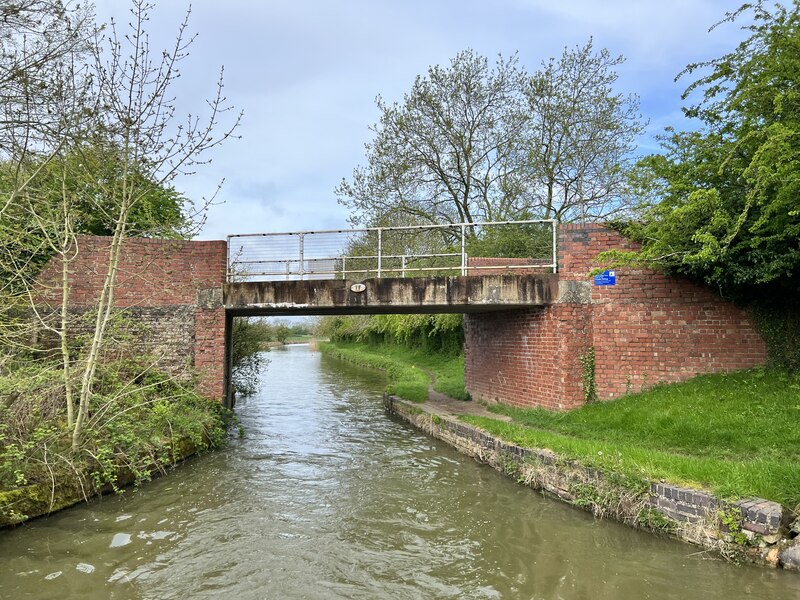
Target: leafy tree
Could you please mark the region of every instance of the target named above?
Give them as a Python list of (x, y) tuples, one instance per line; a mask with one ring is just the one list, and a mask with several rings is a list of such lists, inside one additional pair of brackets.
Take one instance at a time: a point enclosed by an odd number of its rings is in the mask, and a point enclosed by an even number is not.
[(518, 183), (513, 163), (514, 147), (525, 121), (520, 91), (523, 77), (515, 56), (507, 59), (499, 57), (492, 68), (487, 60), (470, 49), (456, 54), (448, 67), (430, 66), (426, 77), (418, 76), (401, 103), (387, 104), (379, 95), (377, 105), (382, 114), (379, 123), (372, 128), (376, 138), (366, 146), (368, 167), (356, 167), (351, 183), (345, 180), (335, 190), (340, 202), (351, 209), (351, 220), (355, 223), (381, 225), (400, 214), (404, 223), (470, 222), (482, 220), (506, 219), (518, 210)]
[(741, 27), (750, 35), (733, 50), (719, 58), (687, 66), (682, 75), (701, 74), (685, 91), (684, 98), (698, 98), (683, 111), (698, 123), (696, 131), (668, 131), (662, 140), (663, 153), (641, 159), (636, 177), (642, 193), (654, 199), (654, 207), (644, 214), (641, 222), (628, 225), (624, 231), (643, 242), (641, 253), (616, 258), (643, 260), (704, 281), (729, 296), (741, 298), (767, 297), (770, 289), (794, 296), (800, 284), (800, 85), (800, 4), (797, 0), (768, 7), (762, 0), (730, 12), (718, 26), (752, 14), (752, 20)]
[(494, 65), (470, 49), (457, 54), (447, 67), (432, 66), (425, 77), (418, 77), (401, 103), (388, 104), (379, 96), (380, 122), (372, 128), (375, 137), (367, 146), (367, 167), (356, 167), (351, 181), (343, 180), (336, 190), (339, 202), (351, 209), (352, 222), (377, 226), (538, 218), (566, 220), (606, 218), (624, 208), (627, 200), (625, 174), (635, 138), (642, 132), (637, 98), (614, 92), (617, 76), (614, 68), (624, 60), (604, 50), (595, 53), (591, 40), (583, 47), (565, 51), (559, 60), (552, 59), (531, 77), (519, 66), (516, 56), (506, 59), (499, 57)]

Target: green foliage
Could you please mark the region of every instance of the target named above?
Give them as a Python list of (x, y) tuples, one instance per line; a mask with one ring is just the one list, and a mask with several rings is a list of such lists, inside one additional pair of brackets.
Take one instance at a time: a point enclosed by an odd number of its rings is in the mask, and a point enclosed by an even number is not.
[(231, 380), (238, 394), (250, 395), (258, 391), (260, 380), (260, 371), (265, 365), (266, 360), (263, 355), (265, 344), (271, 340), (273, 334), (271, 329), (265, 321), (257, 319), (233, 318), (233, 328), (231, 342)]
[[(140, 170), (123, 174), (123, 169), (132, 167), (124, 161), (121, 150), (106, 142), (98, 141), (92, 144), (79, 144), (67, 153), (53, 157), (39, 173), (24, 195), (35, 205), (36, 213), (40, 214), (53, 208), (57, 211), (64, 192), (69, 195), (74, 231), (78, 233), (112, 236), (118, 209), (114, 199), (120, 192), (118, 188), (124, 180), (136, 196), (130, 210), (128, 229), (131, 235), (167, 239), (186, 239), (190, 223), (183, 210), (188, 201), (169, 184), (157, 182)], [(34, 170), (41, 166), (34, 162), (27, 169)]]
[(699, 102), (684, 109), (685, 115), (698, 121), (697, 131), (677, 132), (669, 128), (662, 140), (663, 154), (642, 158), (636, 180), (642, 194), (656, 202), (640, 221), (626, 226), (624, 232), (644, 244), (635, 258), (701, 280), (721, 291), (724, 296), (747, 299), (784, 294), (793, 302), (800, 282), (800, 209), (800, 91), (800, 5), (796, 0), (786, 5), (776, 3), (770, 7), (760, 0), (731, 13), (722, 23), (732, 22), (750, 13), (753, 20), (742, 27), (750, 34), (734, 50), (715, 60), (687, 66), (685, 74), (704, 73), (689, 86), (683, 98), (699, 96)]
[[(112, 236), (119, 210), (118, 199), (123, 180), (122, 160), (117, 149), (104, 148), (99, 143), (93, 146), (81, 145), (46, 159), (34, 158), (20, 165), (7, 162), (0, 165), (0, 189), (9, 192), (20, 178), (31, 178), (24, 191), (19, 194), (17, 200), (5, 208), (0, 215), (0, 246), (4, 253), (0, 261), (0, 281), (7, 282), (20, 278), (30, 281), (57, 250), (52, 245), (75, 234)], [(168, 184), (157, 182), (141, 173), (125, 174), (125, 188), (136, 197), (129, 211), (127, 230), (129, 235), (167, 239), (185, 239), (191, 234), (191, 223), (186, 213), (189, 201)]]
[(376, 344), (384, 343), (404, 346), (408, 348), (420, 349), (428, 353), (441, 353), (451, 356), (460, 354), (463, 350), (463, 316), (456, 314), (435, 314), (433, 315), (388, 315), (323, 317), (318, 323), (317, 334), (333, 341), (358, 342)]
[(96, 391), (93, 397), (82, 445), (77, 454), (71, 450), (71, 433), (66, 426), (63, 379), (46, 361), (38, 362), (0, 377), (0, 490), (9, 490), (32, 484), (45, 484), (54, 488), (71, 487), (77, 478), (89, 477), (90, 485), (98, 488), (108, 485), (116, 489), (120, 482), (142, 482), (188, 453), (188, 446), (203, 449), (224, 443), (228, 415), (219, 403), (200, 397), (189, 385), (153, 368), (151, 357), (138, 356), (106, 361), (99, 366)]
[(317, 322), (315, 329), (316, 335), (323, 338), (327, 338), (334, 342), (343, 341), (364, 342), (369, 338), (370, 332), (371, 317), (360, 315), (352, 315), (350, 316), (328, 316), (320, 318)]
[(642, 508), (637, 517), (637, 525), (644, 529), (669, 534), (675, 531), (676, 523), (652, 506), (646, 506)]
[[(467, 255), (475, 257), (510, 257), (541, 258), (549, 256), (552, 252), (552, 226), (548, 223), (533, 223), (510, 227), (506, 226), (492, 226), (484, 227), (473, 236), (468, 237), (466, 247)], [(527, 215), (518, 215), (523, 220)]]
[(729, 537), (732, 542), (741, 545), (747, 545), (749, 541), (742, 529), (742, 516), (740, 510), (734, 507), (727, 510), (718, 510), (717, 514), (719, 521), (721, 531)]
[(788, 306), (780, 302), (770, 302), (762, 300), (754, 306), (755, 323), (768, 349), (768, 362), (769, 366), (800, 374), (800, 306)]

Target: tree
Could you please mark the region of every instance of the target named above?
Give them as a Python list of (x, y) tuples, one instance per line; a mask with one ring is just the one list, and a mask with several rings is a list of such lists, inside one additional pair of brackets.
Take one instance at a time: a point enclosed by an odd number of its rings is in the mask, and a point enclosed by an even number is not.
[(89, 7), (59, 0), (0, 0), (0, 132), (0, 159), (15, 167), (11, 172), (14, 176), (13, 186), (3, 187), (0, 199), (1, 216), (37, 173), (36, 169), (25, 172), (23, 168), (29, 158), (38, 158), (40, 167), (44, 166), (63, 144), (66, 123), (64, 110), (69, 104), (82, 98), (75, 86), (83, 78), (77, 76), (83, 68), (96, 32), (92, 12)]
[(494, 66), (470, 49), (456, 54), (448, 67), (432, 66), (425, 77), (418, 76), (401, 103), (388, 104), (379, 96), (376, 102), (382, 114), (379, 123), (372, 128), (376, 138), (366, 145), (368, 166), (355, 168), (351, 183), (344, 179), (336, 190), (339, 202), (351, 209), (351, 222), (359, 224), (383, 225), (387, 219), (401, 218), (405, 224), (416, 224), (506, 219), (518, 213), (518, 180), (512, 163), (514, 144), (519, 136), (525, 121), (521, 96), (522, 74), (518, 68), (516, 56), (506, 59), (499, 57)]
[(636, 95), (624, 95), (613, 90), (619, 76), (614, 69), (625, 61), (622, 56), (613, 57), (606, 48), (594, 53), (592, 39), (584, 46), (565, 50), (559, 60), (551, 59), (527, 80), (524, 92), (529, 107), (527, 126), (520, 141), (526, 177), (535, 184), (524, 190), (531, 211), (547, 219), (553, 218), (562, 221), (604, 221), (628, 209), (629, 197), (626, 174), (637, 137), (644, 131)]
[(266, 344), (271, 340), (271, 329), (267, 323), (260, 319), (252, 319), (244, 317), (233, 318), (233, 325), (231, 349), (231, 379), (236, 393), (247, 396), (256, 393), (260, 386), (260, 372), (269, 362), (263, 354), (266, 349)]
[[(135, 233), (159, 234), (174, 227), (184, 228), (197, 214), (174, 213), (181, 200), (171, 184), (177, 175), (190, 172), (205, 160), (208, 152), (231, 137), (240, 119), (234, 116), (226, 127), (219, 122), (228, 110), (223, 92), (221, 72), (214, 95), (207, 102), (207, 115), (190, 115), (181, 125), (175, 123), (177, 109), (171, 87), (180, 74), (179, 65), (186, 57), (194, 36), (187, 35), (188, 17), (181, 23), (171, 49), (157, 50), (151, 47), (146, 29), (152, 6), (143, 0), (133, 0), (128, 32), (119, 32), (113, 21), (104, 35), (94, 29), (89, 46), (80, 45), (59, 56), (56, 65), (69, 67), (57, 71), (58, 78), (47, 92), (51, 99), (49, 126), (35, 130), (41, 138), (34, 146), (40, 150), (32, 160), (29, 145), (9, 145), (9, 164), (16, 165), (8, 180), (9, 198), (21, 199), (21, 203), (6, 201), (0, 231), (7, 236), (14, 236), (14, 217), (28, 224), (24, 231), (35, 231), (33, 246), (18, 237), (6, 246), (19, 246), (7, 259), (12, 283), (4, 282), (4, 290), (23, 300), (37, 317), (38, 325), (60, 337), (68, 422), (74, 451), (79, 449), (94, 395), (97, 371), (115, 312), (114, 303), (117, 269), (126, 238)], [(111, 238), (104, 284), (93, 313), (91, 333), (76, 357), (70, 343), (74, 340), (69, 311), (68, 268), (76, 250), (75, 234), (79, 229), (98, 229)], [(41, 311), (41, 296), (27, 263), (45, 253), (61, 262), (60, 310), (51, 315)], [(45, 3), (31, 2), (33, 22), (38, 22), (36, 13)], [(32, 59), (19, 63), (41, 68), (41, 63)]]
[(730, 297), (748, 299), (768, 296), (794, 298), (800, 282), (800, 94), (800, 3), (796, 0), (785, 6), (777, 3), (769, 9), (762, 1), (744, 5), (715, 26), (730, 23), (750, 13), (753, 19), (742, 27), (750, 35), (731, 52), (710, 61), (689, 65), (681, 75), (701, 74), (685, 91), (683, 98), (698, 98), (683, 111), (698, 123), (696, 131), (667, 131), (662, 140), (662, 154), (646, 157), (638, 165), (637, 181), (643, 194), (655, 199), (653, 207), (642, 215), (642, 221), (627, 226), (626, 233), (641, 240), (644, 246), (635, 258), (702, 280)]
[(339, 202), (351, 209), (351, 222), (378, 226), (536, 218), (553, 218), (566, 221), (608, 218), (626, 209), (629, 202), (625, 176), (635, 139), (643, 130), (636, 97), (614, 92), (618, 76), (614, 70), (624, 59), (612, 57), (606, 49), (594, 53), (591, 39), (584, 47), (565, 51), (560, 59), (547, 61), (540, 71), (531, 76), (518, 66), (516, 56), (498, 59), (494, 66), (470, 49), (457, 54), (448, 67), (432, 66), (425, 77), (418, 77), (401, 103), (388, 104), (379, 96), (380, 122), (372, 128), (374, 140), (366, 145), (368, 166), (355, 168), (351, 181), (343, 180), (336, 190)]

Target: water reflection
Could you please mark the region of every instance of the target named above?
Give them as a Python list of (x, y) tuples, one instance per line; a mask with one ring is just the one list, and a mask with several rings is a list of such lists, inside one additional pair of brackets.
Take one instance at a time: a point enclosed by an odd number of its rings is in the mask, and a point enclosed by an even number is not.
[(272, 354), (261, 395), (240, 401), (237, 410), (246, 433), (226, 450), (197, 459), (137, 491), (106, 498), (0, 534), (0, 598), (135, 598), (150, 599), (234, 597), (238, 600), (262, 598), (540, 598), (545, 599), (696, 598), (800, 598), (800, 577), (767, 570), (735, 566), (694, 556), (695, 548), (601, 521), (520, 487), (496, 473), (384, 415), (379, 395), (385, 383), (380, 375), (358, 370), (295, 346)]

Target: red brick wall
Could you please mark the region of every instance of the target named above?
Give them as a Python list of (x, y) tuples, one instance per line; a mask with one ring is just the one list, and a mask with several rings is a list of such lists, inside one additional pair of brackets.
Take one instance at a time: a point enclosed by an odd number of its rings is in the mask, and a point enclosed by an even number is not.
[(553, 409), (568, 409), (583, 403), (581, 356), (592, 346), (595, 351), (595, 378), (598, 396), (602, 399), (613, 398), (663, 382), (682, 381), (698, 374), (742, 369), (764, 363), (766, 350), (747, 313), (701, 286), (648, 269), (618, 269), (616, 286), (593, 286), (588, 274), (595, 265), (594, 258), (601, 251), (614, 248), (627, 249), (636, 247), (615, 232), (600, 226), (562, 225), (559, 236), (559, 275), (561, 280), (585, 282), (591, 286), (591, 303), (572, 303), (511, 313), (468, 315), (465, 320), (467, 388), (475, 398), (523, 406), (540, 406)]
[(579, 355), (589, 334), (587, 329), (591, 326), (587, 311), (568, 305), (555, 305), (548, 307), (465, 315), (465, 371), (467, 388), (474, 399), (520, 406), (539, 406), (553, 410), (565, 410), (578, 406), (582, 397), (580, 390), (580, 362), (563, 359)]
[[(223, 399), (225, 311), (221, 304), (207, 301), (209, 294), (218, 289), (220, 300), (227, 267), (227, 247), (225, 241), (175, 241), (132, 238), (125, 241), (119, 267), (114, 303), (115, 307), (128, 309), (135, 318), (138, 313), (147, 314), (147, 320), (177, 321), (159, 328), (158, 336), (177, 338), (156, 340), (170, 352), (179, 352), (189, 359), (200, 375), (200, 389), (206, 396)], [(70, 305), (78, 311), (92, 307), (99, 297), (107, 270), (111, 237), (79, 236), (77, 242), (77, 255), (70, 267)], [(61, 263), (54, 261), (44, 269), (39, 279), (46, 284), (60, 279)], [(43, 294), (51, 301), (60, 303), (60, 289), (52, 286)], [(182, 357), (167, 357), (166, 364), (177, 364)]]

